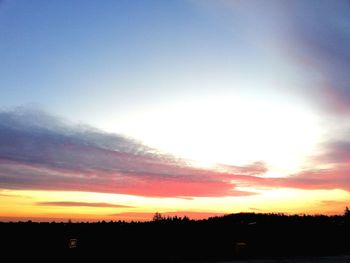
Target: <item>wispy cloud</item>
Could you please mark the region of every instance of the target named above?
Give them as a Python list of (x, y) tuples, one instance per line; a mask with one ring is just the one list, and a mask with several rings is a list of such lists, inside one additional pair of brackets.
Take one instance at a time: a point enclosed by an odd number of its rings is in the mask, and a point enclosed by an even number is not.
[(268, 170), (267, 165), (263, 162), (258, 161), (256, 162), (251, 164), (243, 167), (241, 166), (228, 165), (222, 164), (218, 164), (213, 167), (213, 169), (214, 169), (221, 172), (234, 174), (247, 175), (253, 175), (253, 176), (257, 175), (261, 175), (265, 174)]
[[(282, 183), (293, 187), (309, 189), (342, 189), (350, 192), (350, 179), (349, 175), (350, 171), (350, 142), (338, 140), (336, 141), (330, 141), (322, 145), (323, 149), (323, 152), (313, 158), (313, 165), (315, 168), (311, 168), (289, 177), (281, 180)], [(317, 168), (317, 167), (321, 166), (321, 168)]]
[(332, 206), (330, 207), (339, 206), (344, 207), (350, 204), (349, 203), (348, 201), (343, 201), (327, 200), (322, 200), (321, 203), (322, 205), (327, 206)]
[[(280, 72), (275, 65), (280, 65), (281, 69), (285, 69), (284, 79), (280, 86), (288, 86), (288, 82), (293, 83), (292, 88), (288, 88), (288, 92), (298, 94), (325, 113), (340, 115), (350, 113), (350, 77), (348, 73), (350, 66), (350, 18), (350, 3), (346, 0), (312, 0), (306, 1), (302, 0), (284, 1), (277, 0), (261, 1), (257, 0), (241, 1), (232, 1), (195, 1), (198, 5), (205, 6), (213, 12), (220, 15), (219, 21), (223, 21), (238, 41), (246, 43), (246, 49), (241, 49), (245, 59), (249, 58), (249, 54), (244, 53), (247, 49), (251, 52), (256, 51), (254, 58), (254, 65), (265, 65), (263, 72), (271, 70), (270, 74), (276, 75)], [(249, 64), (251, 70), (255, 68)], [(255, 77), (260, 77), (258, 72)]]
[(292, 188), (312, 190), (323, 189), (341, 189), (350, 192), (350, 179), (349, 175), (350, 171), (350, 143), (347, 141), (336, 141), (334, 142), (328, 142), (323, 144), (321, 153), (311, 158), (311, 167), (305, 169), (298, 173), (274, 178), (251, 176), (238, 179), (237, 184), (242, 184), (268, 187), (275, 188), (279, 188), (283, 187)]
[[(188, 166), (185, 161), (172, 156), (159, 153), (155, 150), (145, 146), (138, 142), (118, 135), (110, 134), (85, 126), (76, 126), (42, 112), (28, 112), (21, 110), (0, 113), (0, 187), (4, 189), (30, 189), (86, 191), (164, 197), (219, 196), (234, 196), (249, 195), (253, 193), (236, 190), (231, 180), (235, 174), (199, 169)], [(247, 174), (250, 169), (252, 173), (258, 169), (253, 164), (253, 167), (242, 167), (242, 175)], [(239, 176), (239, 167), (235, 167), (235, 170)]]
[[(211, 169), (203, 169), (192, 167), (184, 160), (162, 154), (131, 139), (116, 135), (107, 133), (85, 126), (74, 126), (44, 113), (16, 111), (0, 113), (0, 189), (54, 190), (63, 191), (83, 191), (125, 194), (152, 197), (175, 197), (186, 198), (199, 197), (242, 196), (253, 195), (257, 193), (239, 190), (237, 187), (261, 186), (275, 188), (285, 187), (303, 189), (342, 189), (350, 192), (349, 166), (350, 147), (347, 141), (340, 141), (324, 144), (324, 153), (313, 158), (315, 166), (293, 175), (282, 175), (276, 178), (269, 178), (264, 176), (267, 170), (266, 164), (258, 162), (242, 167), (238, 166), (222, 165), (215, 166)], [(75, 202), (65, 203), (59, 202), (55, 205), (71, 205), (84, 204)], [(318, 168), (319, 164), (330, 164), (329, 168)]]
[(63, 201), (57, 201), (53, 202), (39, 202), (35, 203), (35, 205), (42, 206), (54, 206), (73, 207), (89, 207), (108, 208), (133, 208), (132, 206), (128, 206), (116, 204), (100, 202), (81, 202)]
[(11, 197), (9, 198), (17, 197), (21, 198), (30, 199), (33, 197), (25, 195), (14, 194), (2, 193), (0, 191), (0, 196), (3, 197)]
[(1, 194), (0, 192), (0, 196), (5, 197), (13, 197), (16, 195), (5, 194)]
[[(210, 9), (220, 14), (221, 19), (235, 36), (241, 41), (245, 41), (249, 46), (247, 50), (258, 50), (253, 65), (264, 65), (267, 71), (275, 76), (279, 74), (278, 65), (284, 70), (280, 87), (287, 87), (287, 92), (298, 96), (311, 108), (317, 112), (323, 123), (326, 144), (320, 146), (324, 152), (310, 159), (314, 166), (303, 167), (303, 171), (289, 175), (282, 175), (278, 178), (257, 178), (254, 173), (249, 177), (239, 179), (236, 183), (246, 185), (260, 185), (272, 187), (290, 187), (304, 189), (337, 189), (350, 190), (350, 181), (349, 177), (350, 169), (350, 142), (342, 138), (348, 137), (349, 131), (350, 103), (350, 77), (349, 73), (350, 63), (350, 2), (346, 0), (332, 1), (333, 0), (287, 1), (272, 0), (262, 2), (258, 0), (244, 1), (194, 1), (201, 5), (214, 7)], [(261, 76), (256, 72), (256, 79)]]
[[(314, 77), (316, 89), (313, 97), (323, 106), (326, 111), (330, 110), (337, 114), (350, 113), (350, 91), (349, 86), (350, 82), (350, 78), (347, 70), (350, 66), (350, 53), (349, 49), (350, 41), (350, 19), (349, 17), (350, 5), (349, 1), (344, 0), (336, 1), (325, 0), (321, 1), (298, 1), (294, 6), (294, 10), (290, 17), (293, 27), (295, 40), (301, 60), (298, 62), (302, 62), (307, 65), (310, 72), (310, 76)], [(298, 16), (291, 16), (297, 12)]]
[(350, 171), (350, 167), (339, 168), (338, 167), (331, 169), (310, 170), (294, 175), (285, 178), (271, 179), (271, 185), (282, 187), (287, 187), (303, 189), (311, 189), (309, 190), (318, 189), (340, 189), (350, 191), (350, 180), (348, 175)]

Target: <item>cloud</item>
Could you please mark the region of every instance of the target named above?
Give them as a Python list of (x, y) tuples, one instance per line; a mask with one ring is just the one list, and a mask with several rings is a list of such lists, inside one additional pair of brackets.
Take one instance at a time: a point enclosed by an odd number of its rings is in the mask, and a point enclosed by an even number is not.
[(314, 93), (314, 97), (326, 110), (330, 110), (337, 114), (350, 113), (350, 77), (348, 73), (350, 66), (350, 51), (348, 47), (350, 46), (350, 20), (349, 16), (350, 8), (350, 2), (345, 0), (335, 1), (327, 0), (317, 1), (313, 1), (296, 1), (294, 8), (294, 12), (297, 16), (291, 16), (295, 41), (300, 58), (300, 62), (307, 66), (311, 76), (315, 78), (315, 73), (318, 74), (315, 84), (317, 87)]
[[(350, 51), (348, 47), (350, 46), (350, 2), (346, 0), (333, 1), (331, 0), (316, 0), (306, 1), (298, 0), (287, 3), (289, 7), (286, 16), (286, 21), (285, 28), (288, 27), (290, 36), (286, 38), (286, 43), (281, 39), (281, 44), (286, 45), (288, 50), (293, 55), (294, 63), (298, 66), (303, 69), (302, 75), (304, 80), (309, 85), (300, 89), (303, 96), (308, 95), (309, 99), (315, 102), (317, 106), (325, 112), (337, 115), (350, 114), (350, 77), (348, 73), (350, 66)], [(276, 1), (276, 4), (281, 6), (285, 5), (283, 1)]]
[(33, 198), (31, 196), (23, 195), (14, 194), (2, 193), (0, 191), (0, 196), (3, 197), (9, 197), (11, 198), (16, 197), (29, 199)]
[(1, 194), (0, 192), (0, 196), (5, 197), (13, 197), (16, 195), (6, 194)]
[[(282, 175), (276, 178), (269, 178), (264, 175), (268, 169), (265, 163), (256, 162), (244, 167), (218, 164), (211, 169), (202, 169), (189, 166), (186, 161), (172, 156), (160, 153), (134, 140), (113, 134), (109, 134), (87, 126), (75, 126), (45, 113), (17, 111), (0, 113), (0, 189), (52, 190), (61, 191), (83, 191), (124, 194), (151, 197), (172, 197), (185, 198), (202, 197), (245, 196), (258, 194), (254, 192), (243, 191), (236, 187), (255, 187), (313, 189), (342, 189), (350, 192), (350, 179), (348, 175), (350, 171), (349, 157), (350, 153), (350, 143), (346, 141), (329, 142), (323, 145), (323, 153), (313, 158), (313, 167), (292, 175)], [(323, 168), (325, 164), (330, 167)]]
[(338, 140), (338, 141), (324, 143), (322, 146), (323, 150), (320, 154), (311, 158), (311, 166), (313, 167), (306, 168), (300, 172), (288, 176), (272, 178), (251, 176), (243, 178), (238, 178), (238, 181), (235, 181), (238, 185), (245, 184), (244, 186), (259, 186), (275, 188), (293, 188), (310, 190), (327, 189), (341, 189), (350, 192), (350, 176), (349, 178), (350, 170), (350, 141), (342, 141)]
[(314, 161), (320, 163), (325, 163), (338, 165), (347, 165), (350, 161), (350, 141), (344, 140), (334, 140), (336, 141), (331, 141), (327, 142), (322, 145), (323, 151), (323, 153), (318, 156), (314, 157)]
[[(219, 15), (218, 21), (224, 20), (227, 28), (232, 32), (237, 40), (245, 44), (245, 48), (240, 50), (246, 60), (250, 57), (247, 51), (254, 54), (254, 65), (248, 64), (251, 70), (261, 63), (265, 66), (260, 68), (260, 72), (268, 72), (274, 75), (273, 79), (278, 79), (278, 74), (285, 76), (279, 85), (290, 87), (286, 91), (292, 94), (297, 94), (324, 112), (337, 115), (350, 114), (350, 76), (348, 72), (350, 65), (350, 2), (346, 0), (312, 0), (306, 1), (302, 0), (284, 1), (277, 0), (261, 1), (257, 0), (243, 1), (223, 1), (195, 1), (198, 5), (206, 7)], [(260, 76), (258, 71), (256, 77)]]
[(134, 208), (130, 206), (128, 206), (101, 202), (96, 203), (94, 202), (81, 202), (61, 201), (55, 201), (53, 202), (39, 202), (35, 203), (35, 205), (42, 206), (54, 206), (73, 207), (91, 207), (108, 208), (112, 207), (113, 208)]
[(260, 72), (255, 72), (255, 79), (259, 79), (261, 72), (277, 80), (281, 77), (277, 86), (286, 87), (284, 94), (296, 95), (301, 98), (300, 105), (294, 105), (301, 108), (305, 105), (317, 114), (324, 128), (324, 136), (322, 140), (329, 141), (319, 147), (324, 151), (310, 159), (314, 166), (304, 167), (304, 171), (289, 175), (282, 175), (278, 178), (257, 178), (257, 174), (253, 174), (249, 177), (234, 180), (235, 184), (245, 186), (290, 187), (302, 189), (337, 189), (350, 190), (350, 142), (341, 138), (348, 137), (349, 131), (350, 97), (350, 76), (349, 72), (350, 64), (350, 2), (346, 0), (333, 1), (329, 0), (315, 0), (305, 1), (301, 0), (289, 1), (272, 0), (263, 2), (258, 0), (244, 1), (196, 1), (199, 5), (203, 3), (220, 14), (220, 18), (237, 38), (246, 43), (246, 48), (241, 50), (245, 58), (249, 58), (245, 51), (252, 52), (258, 50), (254, 59), (254, 67), (250, 64), (251, 71), (258, 64)]
[[(188, 168), (178, 168), (179, 176), (174, 170), (172, 174), (133, 173), (120, 171), (116, 172), (94, 171), (88, 173), (84, 171), (74, 171), (54, 169), (50, 169), (46, 167), (18, 164), (20, 163), (8, 163), (0, 165), (0, 186), (6, 189), (59, 190), (72, 191), (85, 191), (137, 195), (155, 197), (176, 197), (199, 196), (240, 196), (254, 194), (249, 192), (239, 191), (234, 189), (235, 185), (223, 177), (227, 175)], [(182, 169), (188, 172), (187, 175), (181, 175)]]
[(321, 203), (321, 205), (328, 206), (332, 207), (337, 206), (345, 207), (349, 205), (349, 202), (348, 201), (344, 201), (328, 200), (322, 200)]
[(264, 162), (259, 161), (243, 167), (241, 166), (227, 165), (223, 164), (219, 164), (215, 165), (214, 169), (220, 171), (220, 172), (236, 174), (245, 175), (262, 175), (264, 174), (269, 170)]
[(187, 165), (185, 161), (166, 154), (160, 154), (154, 149), (147, 147), (136, 141), (122, 136), (106, 133), (90, 127), (81, 125), (77, 126), (43, 112), (20, 110), (0, 113), (0, 189), (24, 189), (41, 190), (84, 191), (127, 194), (135, 195), (161, 197), (225, 196), (238, 196), (255, 194), (249, 192), (239, 191), (231, 181), (234, 176), (243, 176), (249, 172), (260, 171), (255, 164), (251, 167), (241, 167), (242, 175), (239, 174), (240, 168), (235, 166), (236, 174), (194, 168)]
[(338, 140), (336, 141), (330, 141), (323, 144), (323, 153), (313, 158), (314, 163), (313, 164), (315, 167), (320, 166), (329, 166), (326, 168), (317, 168), (309, 169), (287, 178), (285, 183), (292, 186), (301, 188), (312, 189), (342, 189), (350, 192), (350, 179), (349, 175), (350, 171), (350, 141), (344, 141)]
[(308, 170), (289, 177), (277, 179), (274, 181), (274, 185), (277, 185), (281, 187), (290, 187), (294, 188), (315, 190), (316, 189), (340, 189), (350, 191), (350, 177), (349, 179), (350, 166), (345, 167), (329, 169), (312, 170)]

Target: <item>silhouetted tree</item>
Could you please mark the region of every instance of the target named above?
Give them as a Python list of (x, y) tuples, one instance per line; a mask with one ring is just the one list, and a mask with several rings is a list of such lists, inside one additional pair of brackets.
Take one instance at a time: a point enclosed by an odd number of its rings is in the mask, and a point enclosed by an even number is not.
[(163, 220), (163, 216), (160, 214), (162, 213), (156, 212), (154, 215), (152, 220), (155, 221), (159, 221)]
[(350, 210), (347, 206), (344, 211), (344, 216), (350, 218)]
[(185, 221), (190, 221), (189, 217), (188, 216), (184, 216), (182, 220)]

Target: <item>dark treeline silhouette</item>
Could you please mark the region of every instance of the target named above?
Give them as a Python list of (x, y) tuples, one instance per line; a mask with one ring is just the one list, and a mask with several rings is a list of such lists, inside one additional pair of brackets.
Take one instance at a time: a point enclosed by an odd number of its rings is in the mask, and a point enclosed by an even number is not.
[(96, 258), (101, 262), (108, 259), (117, 262), (189, 262), (196, 261), (203, 262), (233, 260), (243, 258), (276, 258), (314, 256), (325, 256), (350, 254), (350, 214), (347, 209), (343, 216), (263, 214), (247, 213), (232, 214), (220, 217), (214, 217), (204, 220), (191, 220), (187, 217), (164, 217), (157, 212), (151, 222), (123, 222), (73, 223), (38, 223), (32, 222), (0, 223), (1, 243), (0, 251), (3, 255), (9, 254), (14, 261), (18, 257), (24, 257), (37, 259), (51, 255), (46, 260), (59, 259), (73, 259), (78, 261)]

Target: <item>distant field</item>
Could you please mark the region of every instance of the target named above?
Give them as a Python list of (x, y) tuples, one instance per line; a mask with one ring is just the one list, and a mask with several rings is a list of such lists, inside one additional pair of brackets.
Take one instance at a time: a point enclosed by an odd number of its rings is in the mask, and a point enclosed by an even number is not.
[(342, 256), (328, 257), (319, 257), (299, 258), (286, 259), (256, 260), (252, 260), (224, 261), (219, 262), (221, 263), (271, 263), (278, 263), (276, 262), (285, 263), (350, 263), (350, 255), (346, 256)]

